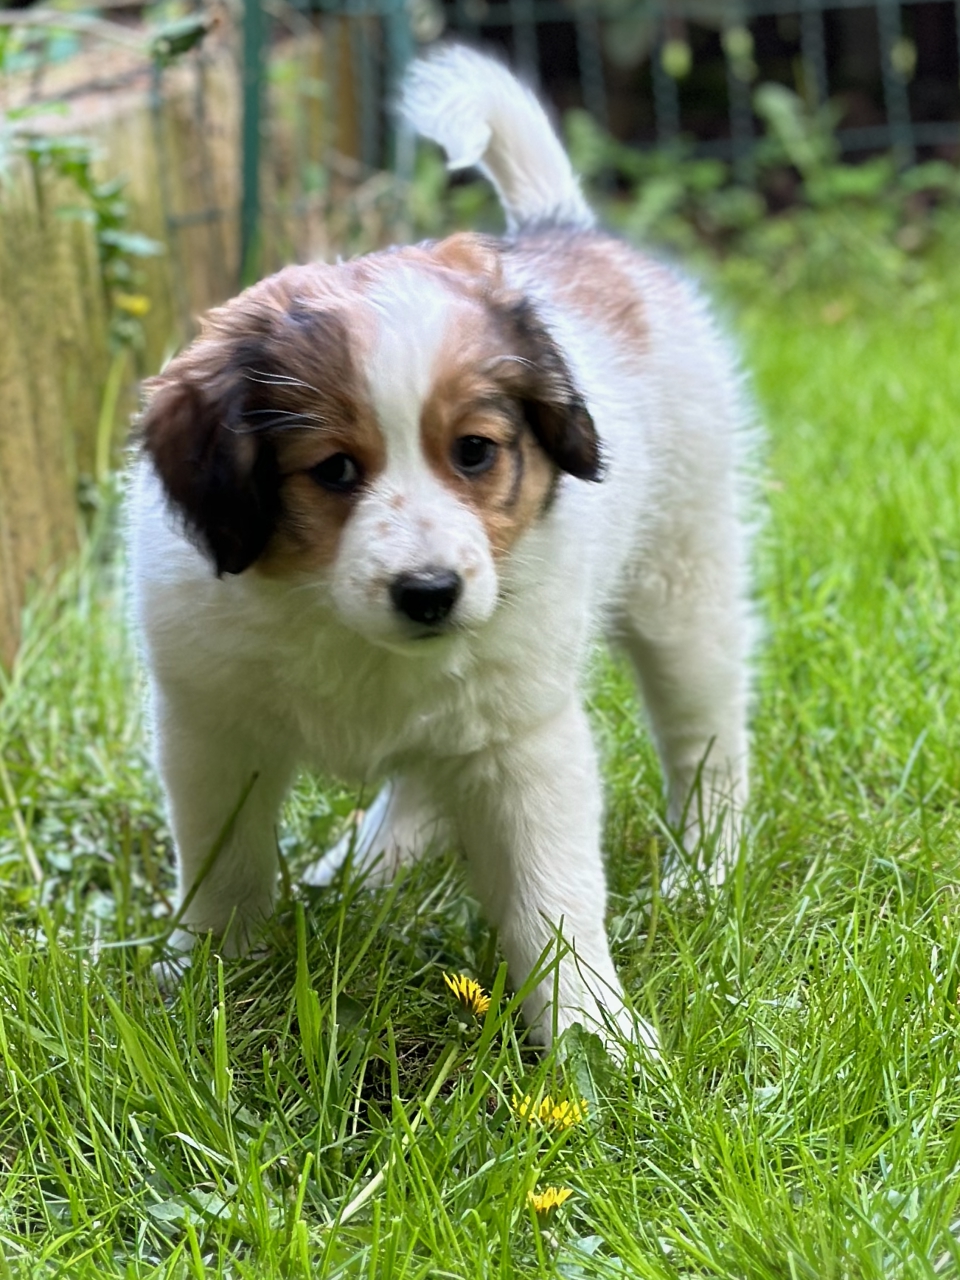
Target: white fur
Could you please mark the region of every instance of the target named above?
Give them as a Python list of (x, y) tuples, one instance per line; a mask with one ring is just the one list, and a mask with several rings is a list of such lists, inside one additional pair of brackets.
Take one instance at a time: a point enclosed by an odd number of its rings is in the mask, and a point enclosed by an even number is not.
[(446, 45), (414, 63), (407, 74), (399, 104), (402, 115), (415, 131), (440, 144), (446, 152), (451, 171), (477, 166), (494, 185), (503, 205), (510, 230), (546, 220), (589, 229), (595, 221), (565, 152), (536, 97), (502, 65), (462, 45)]
[[(605, 936), (601, 779), (582, 700), (581, 673), (598, 631), (623, 646), (637, 672), (666, 776), (670, 818), (686, 827), (690, 846), (721, 821), (730, 854), (747, 789), (747, 663), (752, 637), (745, 526), (738, 505), (738, 438), (745, 414), (735, 368), (695, 290), (662, 267), (636, 258), (635, 280), (650, 333), (644, 358), (628, 358), (608, 332), (579, 321), (549, 284), (507, 255), (510, 284), (532, 297), (568, 361), (602, 439), (607, 473), (599, 485), (562, 476), (554, 503), (496, 566), (479, 521), (434, 477), (418, 449), (418, 411), (440, 350), (448, 298), (416, 270), (371, 300), (381, 320), (365, 372), (387, 446), (386, 468), (349, 520), (330, 576), (291, 584), (250, 572), (219, 579), (182, 531), (147, 460), (136, 467), (131, 502), (133, 600), (150, 671), (158, 755), (180, 861), (181, 895), (188, 890), (251, 777), (257, 778), (228, 840), (185, 914), (186, 929), (228, 931), (227, 946), (242, 947), (272, 907), (277, 868), (274, 822), (294, 771), (303, 764), (361, 783), (394, 779), (358, 838), (356, 854), (385, 876), (442, 840), (455, 839), (465, 852), (475, 890), (499, 935), (514, 981), (520, 985), (560, 934), (571, 949), (527, 997), (525, 1015), (543, 1043), (575, 1020), (614, 1026), (652, 1048), (655, 1035), (627, 1011)], [(536, 101), (498, 65), (454, 49), (415, 67), (406, 103), (414, 121), (443, 140), (457, 161), (483, 159), (516, 221), (585, 210), (574, 179)], [(429, 563), (476, 568), (452, 635), (418, 644), (406, 640), (390, 610), (386, 589), (393, 574)], [(310, 877), (323, 883), (348, 852), (343, 842)]]
[(454, 569), (469, 575), (456, 609), (456, 622), (463, 627), (486, 623), (496, 606), (497, 582), (489, 547), (481, 522), (434, 476), (420, 448), (420, 411), (432, 383), (453, 302), (449, 294), (419, 272), (400, 267), (368, 299), (379, 317), (377, 341), (368, 363), (366, 383), (386, 446), (386, 468), (364, 495), (346, 527), (331, 580), (331, 594), (340, 616), (363, 634), (411, 653), (426, 651), (422, 641), (407, 639), (408, 629), (391, 605), (388, 585), (398, 574), (427, 566)]

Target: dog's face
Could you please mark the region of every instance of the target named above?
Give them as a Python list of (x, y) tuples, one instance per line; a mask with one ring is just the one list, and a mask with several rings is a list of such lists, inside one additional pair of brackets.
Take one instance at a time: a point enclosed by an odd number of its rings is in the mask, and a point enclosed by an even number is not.
[(499, 596), (499, 569), (523, 532), (546, 511), (561, 470), (588, 481), (599, 478), (601, 456), (593, 423), (556, 345), (525, 298), (502, 288), (497, 250), (479, 237), (460, 235), (431, 247), (400, 250), (340, 266), (288, 267), (211, 314), (201, 337), (153, 381), (142, 425), (143, 439), (169, 496), (221, 575), (249, 571), (318, 584), (346, 625), (378, 644), (406, 648), (423, 639), (479, 626), (493, 615)]

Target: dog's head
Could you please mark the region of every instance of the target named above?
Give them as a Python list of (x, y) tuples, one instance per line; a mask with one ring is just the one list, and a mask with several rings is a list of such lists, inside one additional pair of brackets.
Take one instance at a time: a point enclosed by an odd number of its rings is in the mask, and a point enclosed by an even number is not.
[(210, 314), (201, 336), (150, 383), (141, 436), (169, 497), (220, 575), (248, 571), (322, 584), (345, 623), (373, 641), (392, 646), (482, 624), (498, 604), (500, 566), (523, 533), (548, 507), (561, 471), (586, 481), (600, 478), (600, 452), (594, 425), (559, 348), (527, 299), (502, 287), (498, 249), (478, 237), (461, 235), (432, 246), (396, 251), (342, 265), (287, 268)]

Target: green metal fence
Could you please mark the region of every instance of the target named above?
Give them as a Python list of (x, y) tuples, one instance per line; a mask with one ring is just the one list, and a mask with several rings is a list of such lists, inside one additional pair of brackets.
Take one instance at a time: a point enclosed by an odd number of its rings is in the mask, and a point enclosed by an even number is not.
[[(397, 203), (402, 185), (379, 178), (384, 170), (404, 178), (413, 169), (413, 140), (398, 132), (386, 105), (403, 69), (419, 48), (439, 38), (463, 38), (500, 52), (557, 107), (582, 107), (621, 140), (645, 147), (683, 144), (732, 163), (740, 182), (751, 182), (760, 131), (753, 111), (754, 89), (762, 81), (781, 81), (800, 91), (812, 110), (836, 98), (841, 104), (837, 141), (847, 155), (892, 150), (904, 164), (924, 155), (960, 157), (960, 0), (927, 0), (923, 3), (851, 0), (244, 0), (231, 38), (241, 111), (237, 165), (241, 178), (236, 204), (212, 190), (202, 162), (188, 200), (161, 163), (161, 203), (171, 245), (201, 225), (209, 228), (210, 253), (229, 256), (234, 283), (313, 250), (308, 238), (265, 241), (265, 217), (281, 206), (289, 222), (342, 218), (352, 193), (360, 192), (355, 216), (367, 219), (374, 204)], [(220, 104), (209, 101), (206, 41), (181, 57), (154, 57), (150, 74), (158, 120), (173, 77), (195, 76), (194, 115), (215, 123)], [(62, 15), (4, 17), (0, 10), (0, 34), (10, 21), (37, 26), (39, 58), (60, 57)], [(102, 32), (102, 18), (74, 16), (74, 34), (86, 24), (92, 39)], [(277, 52), (287, 46), (312, 50), (307, 59)], [(215, 0), (199, 0), (197, 18), (214, 12)], [(276, 124), (282, 116), (286, 133), (278, 144)]]
[[(397, 137), (382, 104), (419, 43), (456, 35), (503, 50), (523, 75), (550, 95), (557, 86), (552, 61), (559, 53), (567, 67), (563, 105), (582, 105), (604, 126), (619, 124), (611, 82), (616, 81), (617, 103), (632, 95), (646, 107), (646, 127), (622, 140), (661, 146), (688, 136), (700, 153), (730, 159), (741, 181), (751, 182), (758, 131), (751, 103), (757, 79), (778, 79), (789, 60), (789, 75), (813, 108), (846, 91), (835, 48), (852, 20), (867, 70), (855, 110), (836, 133), (843, 152), (852, 154), (891, 149), (906, 164), (923, 152), (954, 155), (960, 143), (960, 0), (940, 0), (920, 5), (881, 0), (866, 6), (862, 0), (671, 0), (667, 3), (631, 3), (626, 0), (352, 0), (297, 0), (299, 10), (325, 30), (344, 22), (349, 73), (358, 89), (359, 157), (367, 167), (410, 165), (409, 140)], [(261, 0), (245, 0), (249, 38), (245, 222), (248, 243), (252, 235), (258, 129), (255, 115), (265, 101), (257, 92), (256, 58), (264, 35)], [(703, 110), (689, 110), (699, 72), (713, 77), (713, 119), (702, 129)], [(617, 54), (620, 39), (634, 47), (632, 66)], [(348, 70), (341, 65), (329, 68), (332, 78)]]

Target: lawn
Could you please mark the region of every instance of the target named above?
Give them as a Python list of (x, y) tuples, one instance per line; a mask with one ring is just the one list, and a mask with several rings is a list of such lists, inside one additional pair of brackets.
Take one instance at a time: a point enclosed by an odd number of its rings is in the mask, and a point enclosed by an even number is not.
[[(496, 951), (452, 856), (420, 869), (389, 891), (297, 891), (295, 872), (328, 844), (359, 797), (306, 779), (291, 800), (281, 840), (290, 879), (265, 954), (228, 964), (204, 955), (172, 999), (159, 994), (151, 972), (171, 893), (170, 846), (146, 746), (139, 677), (125, 622), (110, 503), (80, 563), (33, 605), (21, 658), (0, 705), (0, 1277), (370, 1277), (539, 1277), (910, 1278), (960, 1275), (960, 933), (958, 917), (960, 729), (960, 269), (948, 266), (911, 288), (877, 290), (847, 279), (837, 296), (742, 285), (727, 306), (768, 432), (759, 485), (768, 514), (758, 542), (758, 592), (767, 635), (757, 662), (752, 830), (740, 867), (720, 893), (660, 901), (651, 884), (651, 855), (665, 846), (658, 769), (623, 671), (598, 658), (590, 695), (609, 780), (610, 927), (618, 960), (639, 1010), (661, 1028), (663, 1064), (614, 1066), (588, 1037), (573, 1038), (546, 1060), (527, 1049)], [(442, 973), (470, 973), (494, 995), (478, 1024), (457, 1015)], [(561, 1208), (538, 1217), (527, 1196), (550, 1186), (572, 1191)], [(537, 1105), (546, 1094), (560, 1108), (541, 1122)]]

